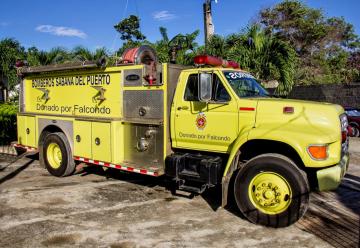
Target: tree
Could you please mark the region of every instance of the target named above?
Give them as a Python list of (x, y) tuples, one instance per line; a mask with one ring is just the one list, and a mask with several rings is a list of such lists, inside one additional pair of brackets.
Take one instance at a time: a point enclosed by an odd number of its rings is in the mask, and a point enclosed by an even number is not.
[(18, 80), (15, 65), (17, 60), (23, 60), (25, 57), (25, 49), (21, 46), (19, 42), (13, 39), (11, 39), (7, 38), (0, 41), (0, 76), (2, 80), (7, 80), (9, 89), (13, 89), (14, 87), (18, 82)]
[(71, 52), (71, 60), (74, 61), (78, 61), (82, 62), (87, 61), (96, 61), (103, 58), (107, 59), (109, 58), (108, 53), (105, 47), (99, 48), (98, 48), (93, 52), (86, 48), (81, 46), (76, 46)]
[(177, 52), (176, 63), (186, 65), (193, 65), (193, 58), (196, 54), (195, 49), (199, 46), (195, 41), (199, 33), (199, 29), (193, 32), (188, 34), (178, 34), (171, 39), (169, 39), (166, 27), (160, 27), (159, 29), (162, 39), (157, 41), (153, 44), (149, 44), (155, 49), (160, 63), (170, 63), (170, 52), (172, 46), (178, 46), (179, 50)]
[[(196, 39), (198, 36), (200, 32), (199, 30), (195, 30), (194, 32), (185, 34), (179, 34), (173, 38), (175, 43), (175, 44), (179, 42), (182, 43), (182, 48), (178, 51), (176, 61), (176, 63), (186, 65), (192, 65), (194, 64), (193, 59), (198, 53), (198, 49), (197, 51), (198, 45)], [(176, 39), (176, 37), (180, 38), (178, 42)], [(181, 42), (181, 40), (187, 42)]]
[(71, 56), (73, 61), (88, 61), (93, 60), (93, 56), (92, 52), (88, 49), (84, 47), (80, 46), (76, 46), (71, 52)]
[[(352, 52), (359, 48), (359, 38), (354, 32), (354, 28), (352, 24), (346, 22), (343, 17), (335, 17), (327, 18), (320, 9), (314, 9), (307, 6), (302, 2), (295, 0), (286, 0), (272, 7), (264, 9), (260, 12), (260, 22), (264, 28), (266, 34), (270, 35), (290, 44), (295, 50), (298, 56), (298, 60), (295, 77), (296, 82), (300, 84), (319, 83), (337, 83), (349, 80), (351, 77), (345, 76), (352, 73), (353, 69), (346, 66), (346, 62)], [(340, 62), (336, 67), (334, 61)]]
[(170, 52), (169, 41), (167, 30), (165, 27), (160, 27), (159, 29), (162, 37), (163, 38), (158, 41), (157, 41), (153, 44), (153, 48), (154, 48), (157, 54), (159, 62), (163, 63), (167, 63), (170, 61), (169, 50)]
[(124, 19), (114, 26), (115, 30), (119, 32), (121, 36), (120, 35), (120, 39), (124, 41), (122, 47), (118, 50), (117, 54), (122, 54), (127, 48), (131, 48), (139, 46), (146, 44), (150, 44), (149, 42), (145, 40), (146, 36), (141, 33), (140, 28), (140, 20), (137, 16), (131, 15), (129, 17)]
[(358, 38), (354, 31), (353, 25), (346, 22), (343, 17), (338, 17), (326, 18), (321, 9), (314, 9), (307, 6), (303, 3), (299, 1), (284, 1), (271, 8), (264, 9), (260, 13), (260, 23), (264, 25), (265, 31), (267, 34), (271, 34), (283, 40), (289, 41), (292, 44), (299, 55), (304, 55), (313, 53), (324, 48), (329, 45), (334, 45), (348, 47), (352, 47), (358, 40)]
[(286, 95), (290, 92), (293, 85), (294, 71), (295, 62), (296, 58), (294, 49), (287, 43), (274, 37), (265, 34), (265, 32), (257, 25), (253, 25), (245, 31), (243, 33), (233, 34), (227, 37), (223, 37), (215, 35), (211, 38), (208, 44), (207, 49), (208, 54), (236, 61), (242, 69), (248, 70), (261, 80), (268, 80), (277, 79), (279, 82), (279, 86), (276, 91), (277, 94), (282, 95)]
[(64, 48), (58, 47), (53, 48), (49, 51), (41, 51), (39, 50), (35, 47), (29, 47), (26, 53), (26, 59), (30, 67), (31, 66), (38, 66), (45, 65), (58, 64), (70, 62), (72, 61), (73, 57), (69, 51)]
[(141, 41), (146, 39), (145, 35), (142, 34), (140, 30), (140, 20), (137, 16), (131, 15), (129, 17), (124, 19), (114, 26), (114, 28), (121, 34), (120, 39), (129, 43), (136, 41)]

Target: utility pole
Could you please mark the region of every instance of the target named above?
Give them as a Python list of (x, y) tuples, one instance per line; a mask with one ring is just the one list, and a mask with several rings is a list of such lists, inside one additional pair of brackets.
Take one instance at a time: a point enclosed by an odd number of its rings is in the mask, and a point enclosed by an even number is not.
[(204, 20), (204, 24), (205, 42), (205, 47), (206, 47), (209, 40), (214, 33), (214, 26), (212, 20), (211, 4), (212, 0), (205, 0), (205, 3), (203, 4)]

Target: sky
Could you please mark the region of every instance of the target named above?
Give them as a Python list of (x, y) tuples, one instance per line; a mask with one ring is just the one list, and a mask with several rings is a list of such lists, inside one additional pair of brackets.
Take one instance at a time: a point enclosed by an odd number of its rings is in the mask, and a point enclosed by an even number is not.
[[(13, 38), (17, 40), (26, 48), (35, 46), (42, 50), (49, 50), (54, 47), (60, 46), (70, 49), (80, 45), (93, 50), (100, 47), (106, 47), (110, 52), (117, 49), (123, 44), (113, 26), (121, 20), (131, 14), (140, 16), (142, 33), (152, 42), (160, 39), (159, 26), (167, 27), (170, 38), (179, 33), (191, 33), (199, 28), (201, 32), (196, 42), (202, 44), (204, 39), (203, 30), (203, 20), (202, 5), (205, 0), (101, 0), (63, 0), (59, 1), (43, 0), (0, 0), (0, 40), (4, 38)], [(213, 22), (215, 26), (215, 33), (222, 35), (227, 35), (241, 30), (258, 17), (259, 10), (263, 8), (273, 6), (281, 0), (219, 0), (212, 5), (213, 13)], [(355, 27), (355, 32), (360, 36), (360, 19), (358, 13), (360, 9), (360, 0), (303, 0), (309, 7), (322, 8), (326, 16), (342, 16)]]

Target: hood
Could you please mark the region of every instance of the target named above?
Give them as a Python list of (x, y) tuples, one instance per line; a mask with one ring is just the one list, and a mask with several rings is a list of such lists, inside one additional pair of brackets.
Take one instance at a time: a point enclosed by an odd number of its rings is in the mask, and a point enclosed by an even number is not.
[[(332, 142), (337, 141), (340, 137), (340, 120), (339, 116), (344, 113), (344, 109), (339, 105), (329, 103), (289, 99), (267, 98), (259, 98), (257, 104), (256, 123), (256, 127), (260, 126), (264, 127), (268, 126), (276, 129), (279, 128), (286, 129), (298, 132), (302, 132), (316, 136), (327, 137), (328, 141), (320, 141), (323, 142)], [(284, 107), (289, 107), (294, 109), (293, 113), (284, 113)]]

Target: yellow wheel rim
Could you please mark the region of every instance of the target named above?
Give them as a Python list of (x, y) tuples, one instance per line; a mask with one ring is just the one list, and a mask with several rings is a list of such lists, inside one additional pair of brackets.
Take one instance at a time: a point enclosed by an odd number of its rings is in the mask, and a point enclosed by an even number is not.
[(285, 211), (289, 206), (291, 202), (292, 197), (292, 193), (291, 188), (289, 184), (285, 178), (278, 174), (273, 172), (263, 172), (256, 175), (250, 182), (248, 192), (249, 198), (253, 205), (260, 211), (266, 214), (272, 215), (281, 213)]
[(49, 163), (49, 164), (52, 168), (57, 169), (60, 167), (62, 160), (62, 155), (61, 150), (58, 144), (54, 143), (50, 143), (47, 149), (47, 159)]

